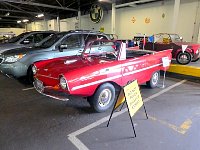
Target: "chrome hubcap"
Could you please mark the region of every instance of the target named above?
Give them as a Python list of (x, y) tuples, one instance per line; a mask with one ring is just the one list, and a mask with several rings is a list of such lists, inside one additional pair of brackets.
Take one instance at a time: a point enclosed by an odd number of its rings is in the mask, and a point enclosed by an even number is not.
[(152, 80), (153, 85), (156, 85), (159, 79), (159, 74), (157, 72), (153, 75)]
[(187, 62), (188, 60), (188, 59), (187, 55), (184, 54), (180, 56), (179, 60), (182, 62)]
[(110, 102), (112, 95), (111, 91), (108, 89), (104, 89), (100, 94), (98, 100), (98, 102), (100, 107), (104, 107), (108, 105)]

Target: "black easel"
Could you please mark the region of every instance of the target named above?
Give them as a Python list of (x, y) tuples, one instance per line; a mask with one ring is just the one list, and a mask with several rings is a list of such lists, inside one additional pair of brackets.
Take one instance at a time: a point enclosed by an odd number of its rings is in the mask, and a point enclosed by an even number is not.
[[(132, 120), (132, 116), (131, 118), (130, 112), (126, 99), (125, 94), (122, 86), (121, 89), (122, 90), (123, 90), (123, 95), (124, 93), (125, 100), (121, 105), (120, 111), (121, 111), (124, 105), (125, 102), (127, 107), (129, 113), (128, 113), (130, 118), (133, 130), (133, 131), (136, 138), (136, 133), (133, 121)], [(107, 126), (108, 128), (111, 119), (114, 112), (120, 105), (116, 108), (115, 107), (116, 105), (121, 92), (121, 91), (120, 91), (117, 97), (117, 100), (116, 100), (113, 108), (110, 116), (108, 121)], [(147, 120), (148, 118), (147, 112), (143, 101), (143, 107), (145, 111), (146, 116)], [(131, 83), (132, 82), (128, 82), (128, 84), (127, 85)]]

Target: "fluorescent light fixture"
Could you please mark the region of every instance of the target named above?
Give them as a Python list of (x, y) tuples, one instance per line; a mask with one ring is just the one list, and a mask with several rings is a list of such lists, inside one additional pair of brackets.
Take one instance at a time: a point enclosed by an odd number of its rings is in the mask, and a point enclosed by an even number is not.
[(28, 22), (29, 20), (28, 19), (24, 19), (24, 20), (21, 21), (23, 22)]
[(35, 17), (40, 18), (44, 16), (44, 14), (39, 14)]
[(17, 23), (21, 23), (23, 21), (19, 20), (18, 19)]
[(103, 2), (112, 3), (112, 0), (98, 0), (99, 2)]
[(10, 14), (8, 11), (5, 15), (5, 16), (9, 16)]

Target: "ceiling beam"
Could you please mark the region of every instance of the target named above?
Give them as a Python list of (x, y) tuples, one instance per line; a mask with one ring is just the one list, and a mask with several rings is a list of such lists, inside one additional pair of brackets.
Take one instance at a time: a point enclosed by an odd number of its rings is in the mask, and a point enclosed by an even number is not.
[(11, 0), (1, 0), (1, 1), (13, 3), (23, 4), (27, 5), (31, 5), (36, 6), (49, 8), (58, 9), (72, 11), (76, 11), (76, 12), (79, 10), (69, 8), (67, 7), (62, 7), (56, 6), (45, 4), (40, 3), (36, 3), (28, 1), (29, 2), (23, 1), (19, 0), (21, 1)]
[[(5, 4), (15, 8), (23, 12), (28, 13), (28, 12), (24, 10), (19, 7), (14, 5), (7, 2), (4, 2)], [(28, 14), (32, 15), (34, 14), (30, 13)]]
[[(26, 13), (24, 14), (31, 13), (37, 15), (42, 12), (36, 12), (26, 11), (26, 12), (18, 10), (6, 9), (0, 9), (0, 11), (12, 12), (21, 13)], [(58, 15), (53, 14), (49, 14), (49, 12), (47, 15), (56, 17)]]
[(6, 9), (0, 9), (0, 11), (13, 12), (20, 13), (24, 13), (28, 14), (26, 13), (38, 14), (40, 12), (32, 12), (28, 11), (28, 13), (26, 10), (26, 12), (18, 10)]
[(127, 7), (128, 6), (133, 6), (137, 4), (144, 3), (153, 2), (157, 0), (138, 0), (140, 1), (135, 1), (127, 3), (120, 4), (115, 6), (115, 8)]
[(28, 17), (15, 16), (12, 16), (8, 15), (10, 16), (0, 15), (0, 18), (14, 18), (27, 19)]
[(12, 22), (16, 22), (16, 20), (10, 19), (2, 19), (4, 18), (0, 19), (0, 22), (6, 22), (7, 21)]

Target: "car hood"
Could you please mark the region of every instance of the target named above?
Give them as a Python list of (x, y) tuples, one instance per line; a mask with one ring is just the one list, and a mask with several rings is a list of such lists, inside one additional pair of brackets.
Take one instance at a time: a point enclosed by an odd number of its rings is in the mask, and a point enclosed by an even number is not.
[(1, 54), (6, 55), (13, 55), (22, 54), (26, 54), (27, 52), (31, 52), (39, 50), (43, 50), (41, 48), (35, 47), (20, 47), (22, 48), (17, 48), (5, 51)]
[(91, 65), (92, 66), (100, 64), (108, 62), (107, 61), (96, 58), (84, 58), (80, 56), (67, 56), (69, 57), (64, 57), (56, 60), (47, 64), (42, 68), (40, 68), (38, 74), (42, 75), (49, 76), (57, 78), (59, 75), (76, 70), (84, 68), (87, 69), (88, 66), (88, 70)]
[(3, 53), (5, 51), (18, 48), (25, 47), (25, 46), (21, 44), (7, 43), (2, 43), (4, 44), (0, 44), (0, 53)]

